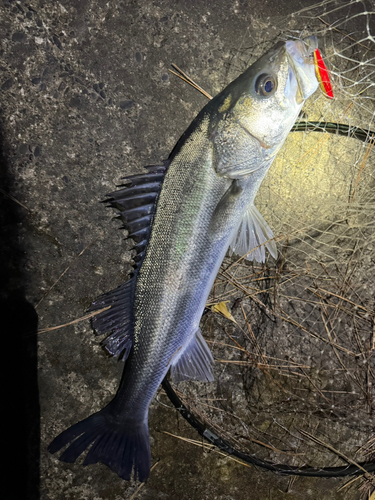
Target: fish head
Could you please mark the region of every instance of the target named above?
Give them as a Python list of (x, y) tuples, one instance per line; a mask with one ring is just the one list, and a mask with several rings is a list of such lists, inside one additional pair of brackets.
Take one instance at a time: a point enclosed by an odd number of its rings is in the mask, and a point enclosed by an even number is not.
[[(278, 43), (273, 47), (226, 88), (223, 92), (216, 97), (216, 122), (214, 138), (218, 146), (220, 137), (229, 136), (228, 130), (237, 130), (236, 134), (231, 132), (230, 137), (240, 137), (243, 145), (246, 141), (246, 136), (250, 137), (247, 155), (253, 154), (264, 161), (271, 159), (280, 148), (298, 116), (305, 100), (313, 94), (318, 87), (318, 82), (315, 71), (314, 58), (314, 52), (319, 45), (316, 36), (311, 36), (300, 40), (291, 40)], [(225, 154), (224, 150), (219, 145), (220, 154)]]

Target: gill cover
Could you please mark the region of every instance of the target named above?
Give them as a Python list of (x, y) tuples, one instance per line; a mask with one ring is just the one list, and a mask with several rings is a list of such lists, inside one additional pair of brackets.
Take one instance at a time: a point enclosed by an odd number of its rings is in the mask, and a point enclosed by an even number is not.
[(300, 40), (291, 40), (277, 44), (220, 94), (215, 99), (220, 113), (216, 114), (215, 129), (209, 134), (213, 145), (213, 165), (218, 175), (232, 179), (240, 179), (262, 168), (267, 168), (282, 145), (295, 121), (306, 98), (310, 96), (318, 87), (318, 81), (315, 73), (314, 52), (317, 48), (317, 38), (313, 36)]

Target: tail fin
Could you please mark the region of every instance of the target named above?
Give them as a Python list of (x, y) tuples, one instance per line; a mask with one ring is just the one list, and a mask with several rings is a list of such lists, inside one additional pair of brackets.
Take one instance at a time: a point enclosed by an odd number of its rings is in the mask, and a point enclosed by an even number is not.
[(125, 480), (129, 480), (134, 465), (134, 477), (143, 483), (148, 478), (150, 473), (151, 457), (147, 419), (139, 422), (132, 420), (123, 422), (119, 424), (109, 419), (105, 408), (67, 429), (54, 439), (48, 448), (51, 453), (55, 453), (67, 444), (71, 443), (67, 449), (63, 452), (59, 459), (65, 462), (72, 463), (92, 444), (83, 464), (103, 463)]

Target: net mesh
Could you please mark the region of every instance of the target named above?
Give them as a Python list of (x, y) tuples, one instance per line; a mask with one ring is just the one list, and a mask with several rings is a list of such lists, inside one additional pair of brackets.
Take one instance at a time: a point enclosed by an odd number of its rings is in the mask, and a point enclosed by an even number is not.
[[(256, 205), (273, 230), (278, 245), (279, 257), (275, 262), (270, 256), (264, 266), (231, 256), (224, 261), (209, 300), (209, 305), (225, 302), (232, 319), (225, 318), (211, 311), (203, 319), (203, 331), (215, 358), (215, 382), (211, 384), (183, 383), (174, 387), (187, 406), (236, 449), (273, 463), (319, 467), (344, 465), (343, 455), (355, 462), (373, 459), (374, 360), (374, 270), (375, 264), (374, 241), (374, 145), (373, 139), (375, 102), (374, 86), (375, 58), (375, 14), (364, 1), (324, 1), (269, 26), (265, 24), (270, 35), (266, 45), (249, 33), (240, 51), (235, 50), (226, 76), (230, 81), (277, 41), (314, 34), (318, 35), (320, 51), (330, 72), (335, 99), (331, 101), (318, 91), (306, 103), (300, 120), (348, 125), (345, 135), (329, 134), (319, 129), (291, 133), (274, 163), (257, 196)], [(353, 126), (365, 129), (363, 141), (349, 136)]]

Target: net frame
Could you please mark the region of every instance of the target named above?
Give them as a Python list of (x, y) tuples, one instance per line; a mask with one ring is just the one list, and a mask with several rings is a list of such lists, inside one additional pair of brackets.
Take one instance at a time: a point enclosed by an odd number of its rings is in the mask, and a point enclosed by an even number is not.
[[(311, 132), (326, 133), (360, 141), (370, 157), (375, 135), (373, 123), (375, 114), (375, 99), (373, 78), (375, 63), (375, 41), (371, 33), (375, 13), (368, 9), (365, 1), (338, 2), (333, 0), (322, 2), (293, 14), (295, 25), (305, 20), (305, 27), (303, 32), (291, 29), (286, 32), (281, 30), (271, 42), (292, 37), (298, 38), (314, 33), (322, 40), (324, 59), (330, 68), (337, 105), (333, 109), (319, 97), (312, 103), (307, 111), (308, 119), (300, 119), (292, 129), (307, 134)], [(366, 474), (375, 470), (375, 463), (369, 453), (367, 461), (357, 461), (334, 449), (334, 452), (348, 463), (343, 466), (297, 466), (259, 458), (253, 454), (245, 453), (235, 446), (232, 440), (228, 440), (225, 432), (221, 432), (219, 426), (212, 426), (186, 399), (181, 393), (173, 388), (166, 378), (163, 383), (163, 388), (174, 405), (185, 419), (205, 438), (221, 450), (248, 463), (283, 474), (323, 477), (340, 477)], [(362, 35), (356, 38), (358, 33), (347, 30), (348, 20), (364, 20)], [(350, 107), (350, 101), (354, 102), (356, 113), (349, 116), (341, 111)], [(318, 445), (326, 445), (306, 432), (306, 436)], [(366, 72), (361, 74), (360, 80), (355, 76), (366, 67)], [(257, 46), (259, 53), (264, 52), (264, 48), (261, 44)], [(354, 194), (358, 195), (358, 182), (354, 186)], [(353, 190), (348, 200), (354, 200)], [(358, 214), (363, 207), (353, 209)]]

